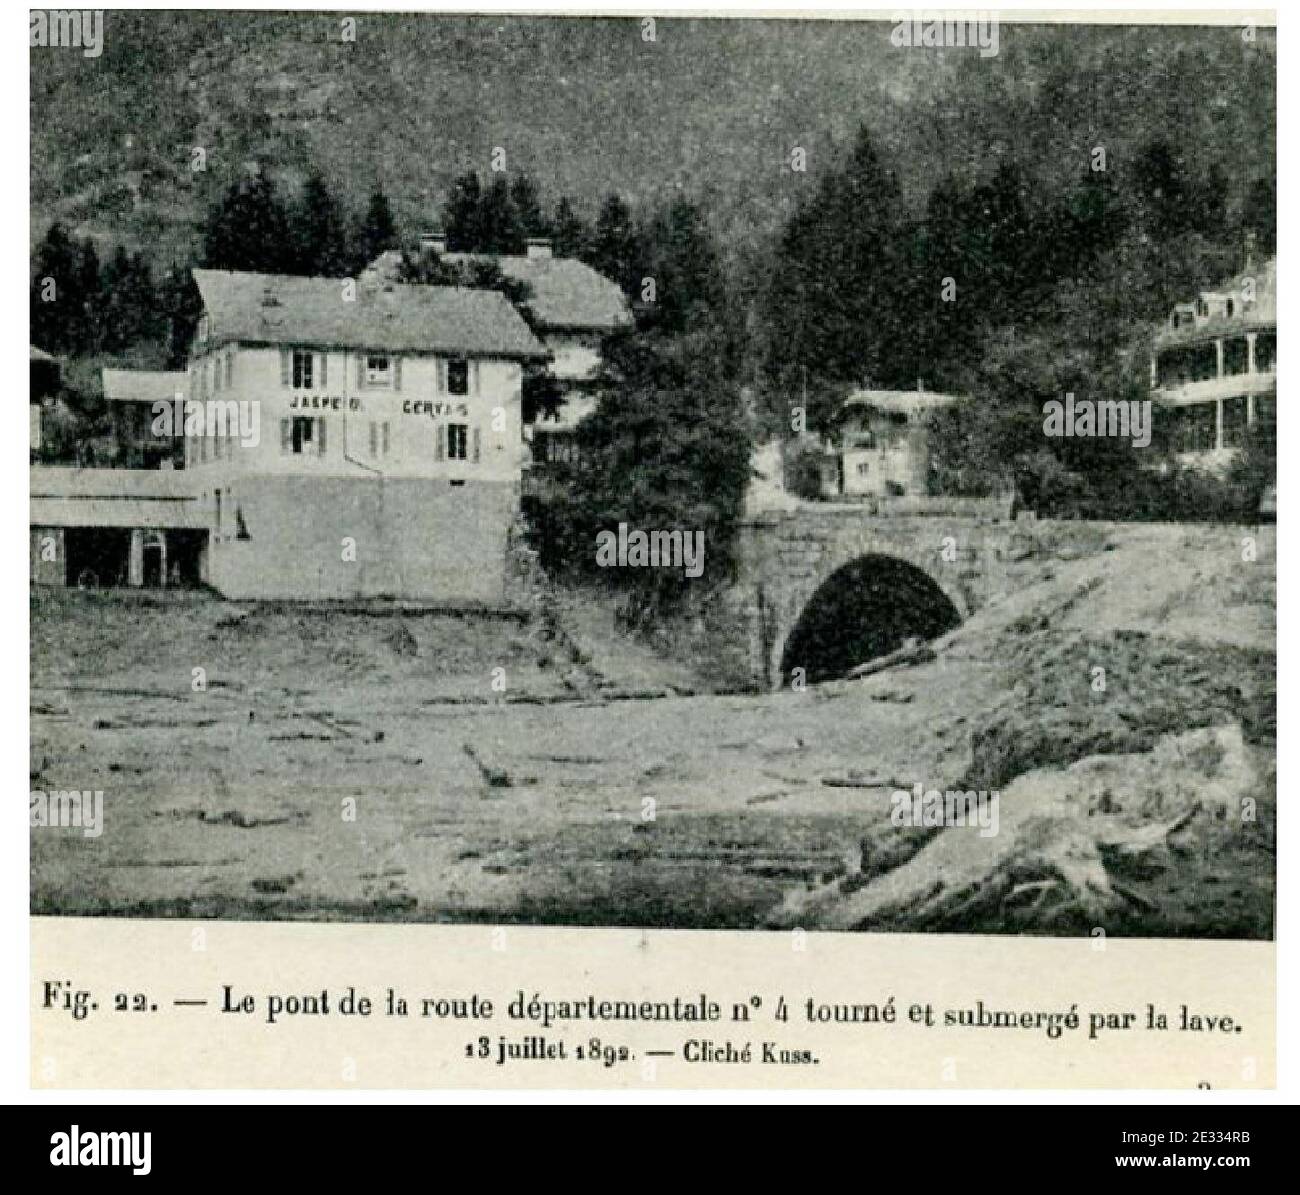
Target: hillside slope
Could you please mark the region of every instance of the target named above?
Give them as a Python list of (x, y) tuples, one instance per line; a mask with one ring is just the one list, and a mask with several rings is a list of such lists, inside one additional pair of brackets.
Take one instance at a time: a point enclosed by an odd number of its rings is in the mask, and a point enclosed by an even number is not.
[[(354, 211), (381, 184), (407, 232), (436, 218), (452, 178), (469, 168), (487, 172), (493, 147), (505, 148), (507, 169), (531, 172), (549, 203), (565, 192), (589, 218), (609, 190), (646, 202), (685, 190), (705, 198), (729, 251), (754, 250), (864, 121), (888, 151), (909, 205), (918, 210), (941, 172), (980, 173), (1012, 149), (1049, 189), (1080, 174), (1092, 146), (1104, 144), (1114, 168), (1122, 168), (1143, 140), (1159, 133), (1200, 170), (1219, 165), (1233, 188), (1273, 169), (1275, 69), (1272, 33), (1243, 44), (1240, 29), (1001, 26), (999, 56), (983, 60), (975, 51), (894, 49), (887, 22), (660, 20), (653, 44), (642, 40), (640, 21), (359, 15), (355, 44), (340, 40), (340, 15), (111, 11), (101, 58), (47, 49), (31, 50), (31, 238), (59, 218), (84, 235), (144, 248), (162, 264), (187, 259), (195, 245), (195, 223), (247, 160), (263, 158), (291, 189), (317, 167)], [(795, 145), (808, 150), (809, 173), (791, 173), (788, 156)], [(207, 152), (206, 171), (191, 170), (195, 146)]]

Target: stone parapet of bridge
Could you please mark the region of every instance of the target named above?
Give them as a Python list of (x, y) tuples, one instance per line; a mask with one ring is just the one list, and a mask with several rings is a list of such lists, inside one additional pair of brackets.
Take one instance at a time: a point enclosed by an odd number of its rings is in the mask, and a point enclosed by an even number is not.
[(754, 683), (764, 687), (783, 687), (782, 661), (787, 641), (819, 589), (841, 570), (857, 561), (878, 558), (915, 569), (944, 596), (963, 620), (1004, 590), (1007, 553), (1010, 536), (1009, 505), (1004, 501), (957, 499), (900, 499), (863, 503), (809, 503), (791, 511), (766, 513), (746, 520), (739, 529), (736, 552), (737, 570), (731, 598), (736, 634), (743, 636)]

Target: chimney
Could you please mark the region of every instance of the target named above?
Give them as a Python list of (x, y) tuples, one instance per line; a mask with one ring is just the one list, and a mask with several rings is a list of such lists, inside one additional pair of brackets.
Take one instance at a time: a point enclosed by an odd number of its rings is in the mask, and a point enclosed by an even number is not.
[(551, 259), (554, 253), (551, 238), (531, 237), (526, 240), (526, 256), (531, 259)]
[(445, 233), (436, 229), (429, 229), (421, 233), (419, 239), (421, 253), (431, 252), (441, 256), (447, 252), (447, 238)]

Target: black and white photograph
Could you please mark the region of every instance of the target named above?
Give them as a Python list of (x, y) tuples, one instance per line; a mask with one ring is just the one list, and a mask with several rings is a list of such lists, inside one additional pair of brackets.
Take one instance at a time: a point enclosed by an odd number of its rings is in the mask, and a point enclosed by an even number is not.
[(982, 11), (869, 17), (448, 15), (429, 12), (32, 10), (30, 14), (29, 342), (30, 912), (37, 917), (972, 935), (1272, 941), (1276, 878), (1276, 31), (1247, 19), (1067, 22)]

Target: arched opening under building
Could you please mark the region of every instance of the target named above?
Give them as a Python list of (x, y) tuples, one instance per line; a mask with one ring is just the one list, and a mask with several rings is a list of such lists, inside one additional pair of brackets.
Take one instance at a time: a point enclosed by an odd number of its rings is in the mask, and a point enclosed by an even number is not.
[(147, 588), (160, 588), (164, 586), (168, 575), (167, 568), (166, 539), (162, 531), (145, 531), (142, 538), (142, 553), (143, 575), (142, 584)]
[(932, 578), (919, 568), (892, 556), (866, 555), (841, 567), (822, 583), (804, 609), (786, 641), (781, 660), (782, 686), (788, 686), (797, 667), (809, 684), (842, 676), (857, 665), (896, 650), (909, 639), (930, 640), (960, 624), (961, 614)]

